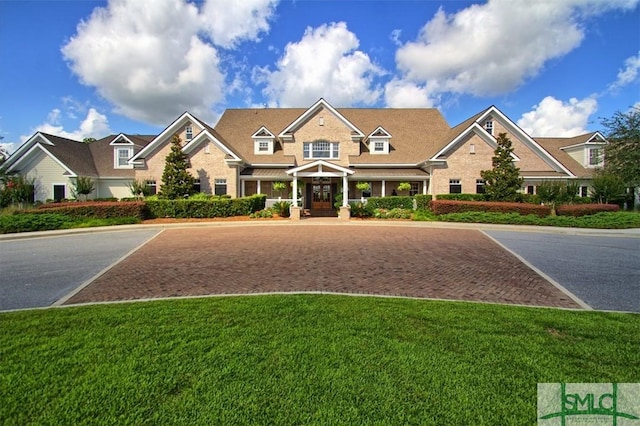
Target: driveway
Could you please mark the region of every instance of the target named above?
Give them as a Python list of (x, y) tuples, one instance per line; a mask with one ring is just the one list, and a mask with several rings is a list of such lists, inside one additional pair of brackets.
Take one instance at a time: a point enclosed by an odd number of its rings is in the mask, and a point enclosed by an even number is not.
[[(553, 233), (497, 231), (481, 231), (471, 228), (453, 229), (418, 223), (346, 223), (305, 221), (298, 224), (233, 224), (212, 226), (170, 227), (166, 229), (137, 227), (116, 231), (101, 231), (78, 235), (65, 235), (10, 241), (0, 240), (0, 310), (49, 306), (60, 300), (67, 304), (182, 296), (276, 292), (350, 293), (476, 301), (541, 306), (580, 308), (579, 300), (564, 293), (545, 278), (545, 274), (595, 308), (640, 312), (638, 301), (638, 258), (640, 239), (634, 238), (557, 235)], [(542, 276), (518, 258), (511, 251), (541, 271)]]
[(640, 239), (636, 238), (578, 235), (568, 235), (524, 232), (486, 231), (486, 233), (528, 261), (595, 309), (640, 312)]

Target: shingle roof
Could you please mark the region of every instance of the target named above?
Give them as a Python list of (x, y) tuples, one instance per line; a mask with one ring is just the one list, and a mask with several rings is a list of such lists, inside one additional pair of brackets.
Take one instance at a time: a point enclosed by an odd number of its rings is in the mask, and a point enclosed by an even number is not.
[[(441, 145), (450, 129), (438, 109), (361, 109), (339, 108), (336, 110), (365, 134), (370, 134), (380, 126), (391, 134), (390, 151), (389, 155), (371, 155), (364, 146), (361, 155), (349, 157), (351, 164), (416, 164), (429, 158)], [(227, 109), (214, 128), (228, 145), (232, 149), (249, 163), (291, 164), (292, 158), (284, 155), (280, 144), (276, 143), (274, 154), (266, 157), (254, 154), (252, 135), (263, 126), (273, 133), (278, 134), (293, 122), (308, 109), (301, 108), (287, 108), (275, 109), (264, 108), (260, 109)]]
[[(98, 176), (103, 177), (133, 177), (134, 173), (132, 169), (114, 169), (114, 148), (109, 144), (119, 135), (111, 135), (91, 143), (89, 146)], [(134, 143), (134, 154), (148, 144), (156, 136), (152, 135), (124, 135)]]
[(578, 177), (588, 178), (593, 176), (595, 170), (590, 168), (585, 168), (565, 151), (560, 148), (562, 148), (586, 142), (596, 133), (594, 132), (567, 138), (534, 137), (534, 140), (538, 143), (548, 152), (553, 156), (565, 167)]

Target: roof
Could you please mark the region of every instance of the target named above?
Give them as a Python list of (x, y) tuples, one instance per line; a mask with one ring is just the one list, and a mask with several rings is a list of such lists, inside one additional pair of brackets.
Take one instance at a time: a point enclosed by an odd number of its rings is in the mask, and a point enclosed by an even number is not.
[(578, 177), (588, 178), (593, 176), (595, 170), (591, 168), (585, 168), (565, 151), (562, 148), (586, 142), (594, 136), (595, 132), (585, 134), (572, 137), (561, 138), (541, 137), (535, 137), (534, 140), (553, 156), (565, 167)]
[[(133, 169), (114, 169), (113, 147), (109, 144), (119, 135), (111, 135), (88, 144), (98, 176), (103, 177), (134, 177)], [(140, 150), (154, 139), (154, 135), (127, 135), (125, 135), (133, 144), (134, 154)]]

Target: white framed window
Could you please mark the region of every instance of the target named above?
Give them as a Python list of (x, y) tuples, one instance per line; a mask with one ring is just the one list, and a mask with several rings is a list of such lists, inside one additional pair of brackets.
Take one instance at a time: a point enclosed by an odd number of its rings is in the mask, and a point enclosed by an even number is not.
[(374, 151), (377, 152), (383, 152), (385, 143), (382, 141), (375, 141), (374, 144)]
[(595, 166), (599, 165), (603, 163), (602, 152), (602, 148), (590, 148), (588, 151), (588, 165), (591, 166)]
[(486, 183), (484, 179), (476, 179), (476, 193), (479, 194), (484, 194), (485, 192), (485, 183)]
[(269, 155), (274, 153), (274, 143), (273, 139), (267, 138), (254, 138), (254, 154), (259, 155)]
[(227, 193), (227, 179), (215, 179), (215, 183), (214, 192), (215, 195), (226, 195)]
[(489, 120), (488, 119), (485, 123), (485, 128), (488, 133), (492, 135), (493, 135), (493, 121)]
[(193, 139), (193, 130), (192, 126), (186, 126), (185, 129), (185, 137), (186, 141), (189, 141)]
[(370, 143), (370, 153), (373, 154), (388, 154), (389, 152), (389, 140), (387, 139), (377, 139), (379, 138), (373, 139), (373, 137)]
[(339, 159), (339, 142), (319, 141), (315, 141), (313, 142), (303, 142), (303, 157), (306, 159)]
[(133, 155), (133, 149), (128, 147), (119, 147), (115, 149), (115, 168), (133, 168), (128, 163), (129, 158)]
[(157, 185), (156, 180), (146, 180), (146, 186), (150, 195), (156, 195), (157, 193)]
[(261, 152), (265, 152), (269, 151), (269, 142), (265, 141), (259, 141), (258, 144), (258, 151)]

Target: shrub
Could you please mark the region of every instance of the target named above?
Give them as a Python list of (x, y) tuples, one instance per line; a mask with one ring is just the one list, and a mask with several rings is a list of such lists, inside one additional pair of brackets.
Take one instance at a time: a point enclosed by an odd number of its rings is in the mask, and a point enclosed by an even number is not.
[(224, 197), (215, 197), (205, 200), (181, 199), (176, 200), (156, 199), (150, 199), (145, 200), (149, 217), (154, 218), (172, 217), (173, 218), (207, 218), (220, 217), (243, 216), (249, 215), (254, 212), (264, 209), (266, 201), (266, 195), (262, 194), (257, 194), (252, 196), (232, 199)]
[(578, 204), (574, 205), (562, 205), (557, 208), (557, 215), (579, 217), (579, 216), (592, 215), (597, 213), (606, 212), (616, 212), (620, 210), (619, 205), (615, 204)]
[(277, 201), (279, 202), (275, 202), (272, 208), (279, 216), (284, 217), (289, 217), (290, 215), (290, 208), (292, 204), (291, 202), (285, 201)]
[(438, 200), (447, 200), (468, 201), (486, 201), (486, 198), (484, 194), (460, 193), (455, 193), (451, 194), (438, 194), (437, 197)]
[(429, 204), (432, 199), (432, 195), (428, 194), (424, 195), (422, 194), (418, 194), (420, 195), (415, 195), (414, 198), (417, 210), (428, 210), (429, 208)]
[(46, 213), (44, 214), (24, 214), (2, 215), (0, 217), (0, 233), (3, 234), (10, 233), (27, 232), (51, 230), (63, 228), (64, 224), (70, 222), (70, 218), (63, 214), (55, 213)]
[(63, 203), (43, 204), (31, 212), (42, 214), (45, 213), (56, 213), (64, 215), (70, 218), (91, 218), (104, 219), (126, 217), (134, 217), (142, 219), (146, 216), (146, 208), (144, 202), (99, 202), (90, 201), (86, 202), (75, 202)]
[(90, 193), (94, 191), (95, 187), (95, 183), (90, 177), (86, 176), (78, 176), (75, 180), (72, 185), (72, 192), (75, 198), (79, 199), (84, 201)]
[(433, 200), (431, 203), (431, 210), (438, 215), (453, 213), (459, 213), (475, 211), (484, 212), (509, 213), (518, 213), (522, 215), (532, 214), (541, 217), (546, 216), (550, 214), (550, 208), (547, 206), (521, 203), (507, 202), (482, 202), (466, 201), (444, 200)]
[(357, 217), (362, 219), (366, 217), (372, 217), (374, 208), (368, 203), (357, 202), (353, 202), (349, 204), (351, 208), (350, 213), (351, 217)]
[(396, 208), (413, 209), (413, 197), (407, 196), (395, 196), (391, 197), (371, 197), (367, 199), (367, 205), (370, 205), (372, 209), (380, 208), (390, 210)]
[(395, 208), (390, 210), (382, 209), (375, 209), (373, 213), (373, 217), (379, 219), (412, 219), (413, 209), (407, 209)]
[(272, 218), (273, 216), (273, 211), (270, 209), (265, 209), (250, 214), (249, 216), (251, 219), (260, 218)]

